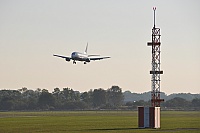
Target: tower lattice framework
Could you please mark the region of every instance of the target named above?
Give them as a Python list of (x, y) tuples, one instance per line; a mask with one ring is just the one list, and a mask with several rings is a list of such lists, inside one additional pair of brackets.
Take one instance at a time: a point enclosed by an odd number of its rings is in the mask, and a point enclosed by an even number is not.
[(153, 8), (154, 12), (154, 27), (152, 29), (152, 42), (148, 42), (147, 45), (152, 47), (152, 71), (151, 69), (150, 74), (152, 74), (151, 81), (151, 106), (156, 107), (160, 107), (160, 102), (163, 101), (164, 101), (164, 99), (160, 99), (160, 82), (161, 82), (160, 78), (160, 74), (163, 74), (163, 71), (160, 70), (160, 51), (161, 53), (160, 48), (161, 43), (160, 40), (161, 35), (160, 32), (160, 28), (156, 28), (155, 25), (155, 12), (156, 8), (155, 7)]

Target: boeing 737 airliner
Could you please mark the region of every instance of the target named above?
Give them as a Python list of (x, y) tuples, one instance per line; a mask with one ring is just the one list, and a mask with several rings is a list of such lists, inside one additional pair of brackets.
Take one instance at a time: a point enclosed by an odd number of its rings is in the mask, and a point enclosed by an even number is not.
[(73, 52), (71, 55), (71, 57), (69, 57), (58, 55), (52, 55), (55, 56), (62, 58), (63, 58), (67, 61), (73, 60), (73, 64), (76, 64), (76, 61), (84, 61), (84, 63), (85, 65), (88, 61), (88, 63), (92, 60), (99, 60), (109, 58), (111, 57), (90, 57), (93, 56), (100, 56), (98, 55), (88, 55), (87, 53), (88, 43), (87, 45), (84, 53), (77, 52)]

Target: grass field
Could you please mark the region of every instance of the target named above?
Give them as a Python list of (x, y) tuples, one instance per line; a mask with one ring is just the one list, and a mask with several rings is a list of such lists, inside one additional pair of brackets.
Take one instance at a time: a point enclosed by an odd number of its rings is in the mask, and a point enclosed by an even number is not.
[(36, 132), (43, 133), (47, 132), (66, 133), (92, 132), (90, 133), (101, 132), (126, 133), (127, 132), (145, 132), (143, 133), (150, 132), (182, 132), (187, 132), (194, 133), (192, 132), (200, 133), (200, 112), (196, 111), (184, 112), (186, 111), (161, 111), (161, 129), (138, 129), (137, 118), (137, 111), (69, 111), (54, 111), (52, 112), (0, 112), (0, 133), (29, 133)]

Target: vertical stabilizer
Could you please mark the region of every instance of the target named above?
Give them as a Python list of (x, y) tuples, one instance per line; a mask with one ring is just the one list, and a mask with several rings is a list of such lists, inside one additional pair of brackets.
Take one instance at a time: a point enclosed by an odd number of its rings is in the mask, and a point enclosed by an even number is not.
[(87, 42), (86, 48), (84, 53), (87, 54), (88, 44)]

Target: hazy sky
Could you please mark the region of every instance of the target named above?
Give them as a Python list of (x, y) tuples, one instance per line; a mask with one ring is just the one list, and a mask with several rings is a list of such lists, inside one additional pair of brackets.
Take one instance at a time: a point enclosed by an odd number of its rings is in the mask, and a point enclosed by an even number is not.
[[(47, 89), (52, 92), (55, 87), (63, 88), (68, 87), (82, 92), (100, 88), (107, 89), (113, 85), (117, 85), (123, 89), (123, 91), (129, 90), (132, 92), (143, 92), (151, 90), (151, 76), (149, 72), (151, 69), (151, 47), (147, 47), (147, 42), (151, 40), (151, 30), (153, 26), (153, 12), (152, 7), (157, 6), (156, 17), (156, 26), (161, 28), (161, 69), (165, 72), (161, 77), (161, 91), (165, 92), (168, 94), (181, 92), (200, 93), (200, 0), (168, 0), (164, 1), (152, 0), (0, 0), (0, 89), (19, 89), (23, 87), (34, 90), (38, 88)], [(99, 54), (103, 56), (111, 56), (111, 59), (107, 59), (99, 61), (93, 61), (85, 66), (81, 61), (75, 65), (60, 58), (54, 57), (53, 54), (57, 54), (70, 56), (72, 51), (78, 51), (83, 52), (88, 41), (89, 45), (88, 54)]]

